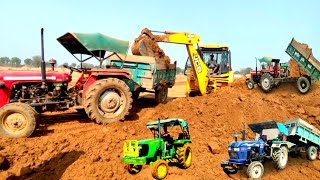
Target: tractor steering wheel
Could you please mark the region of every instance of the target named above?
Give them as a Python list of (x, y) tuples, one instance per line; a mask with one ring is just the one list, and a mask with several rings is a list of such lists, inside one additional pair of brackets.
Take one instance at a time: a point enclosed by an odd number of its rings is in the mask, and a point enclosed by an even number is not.
[(74, 71), (81, 73), (82, 71), (82, 70), (77, 68), (71, 67), (67, 65), (64, 65), (62, 66), (71, 70), (71, 73)]

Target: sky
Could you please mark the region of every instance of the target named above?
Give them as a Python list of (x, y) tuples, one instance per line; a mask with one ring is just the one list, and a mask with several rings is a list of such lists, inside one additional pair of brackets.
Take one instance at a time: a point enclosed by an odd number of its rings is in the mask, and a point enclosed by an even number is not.
[[(307, 43), (313, 50), (313, 55), (320, 60), (320, 24), (319, 13), (320, 1), (316, 0), (270, 0), (266, 1), (258, 0), (199, 0), (195, 1), (187, 0), (163, 0), (159, 1), (143, 0), (58, 0), (34, 0), (30, 1), (20, 0), (1, 0), (0, 5), (0, 56), (17, 57), (23, 60), (41, 54), (40, 28), (44, 28), (45, 60), (55, 58), (60, 65), (64, 62), (72, 63), (77, 61), (56, 39), (67, 32), (93, 33), (98, 32), (120, 39), (129, 40), (131, 45), (139, 35), (142, 29), (146, 27), (152, 30), (165, 31), (191, 32), (199, 35), (202, 43), (229, 44), (232, 54), (232, 69), (237, 70), (247, 67), (255, 67), (255, 57), (271, 56), (285, 62), (291, 58), (284, 51), (293, 37), (300, 42)], [(187, 57), (186, 45), (161, 43), (160, 45), (172, 61), (177, 61), (179, 67), (184, 67)], [(92, 59), (90, 63), (97, 64), (96, 60)]]

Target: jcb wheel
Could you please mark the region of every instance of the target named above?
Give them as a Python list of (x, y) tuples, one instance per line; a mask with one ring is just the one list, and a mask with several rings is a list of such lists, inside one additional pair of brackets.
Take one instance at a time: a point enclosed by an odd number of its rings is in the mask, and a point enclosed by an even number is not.
[(116, 78), (108, 78), (104, 79), (98, 80), (90, 86), (86, 94), (85, 106), (85, 110), (89, 118), (99, 123), (105, 124), (117, 121), (122, 120), (129, 114), (129, 111), (132, 107), (132, 102), (131, 93), (129, 88), (124, 81)]
[(309, 146), (306, 151), (306, 155), (307, 157), (310, 161), (314, 161), (317, 157), (317, 152), (318, 154), (316, 147), (314, 146)]
[(167, 176), (168, 170), (168, 166), (167, 162), (161, 159), (159, 160), (157, 160), (153, 165), (151, 171), (152, 175), (155, 179), (159, 179), (159, 180), (163, 179)]
[(192, 158), (192, 153), (191, 144), (189, 143), (185, 143), (183, 147), (179, 147), (177, 150), (176, 155), (177, 160), (178, 158), (178, 162), (181, 167), (182, 168), (186, 169), (190, 167), (191, 166)]
[(11, 103), (4, 106), (0, 109), (0, 135), (6, 137), (14, 138), (29, 137), (34, 131), (36, 127), (36, 122), (38, 118), (38, 116), (36, 112), (32, 107), (27, 104), (21, 103)]
[(266, 73), (264, 73), (261, 77), (260, 83), (262, 90), (266, 92), (270, 92), (271, 91), (274, 84), (274, 78), (270, 75), (272, 74)]
[(264, 173), (264, 167), (262, 163), (258, 161), (254, 161), (250, 163), (247, 169), (247, 174), (248, 178), (262, 178), (262, 177)]
[(161, 86), (160, 88), (155, 91), (155, 99), (157, 103), (166, 103), (168, 94), (168, 87)]
[(272, 155), (273, 164), (274, 168), (278, 170), (283, 169), (286, 167), (288, 159), (288, 149), (284, 146), (283, 146), (279, 149), (274, 151)]
[(126, 167), (126, 168), (130, 174), (136, 174), (140, 172), (142, 168), (142, 165), (140, 165), (128, 164)]

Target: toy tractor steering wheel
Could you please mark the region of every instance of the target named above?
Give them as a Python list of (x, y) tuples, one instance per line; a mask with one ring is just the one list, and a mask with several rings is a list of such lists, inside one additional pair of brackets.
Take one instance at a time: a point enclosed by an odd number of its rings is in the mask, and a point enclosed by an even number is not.
[(64, 65), (62, 66), (71, 70), (70, 74), (71, 73), (74, 71), (81, 73), (82, 71), (82, 70), (77, 68), (71, 67), (67, 65)]

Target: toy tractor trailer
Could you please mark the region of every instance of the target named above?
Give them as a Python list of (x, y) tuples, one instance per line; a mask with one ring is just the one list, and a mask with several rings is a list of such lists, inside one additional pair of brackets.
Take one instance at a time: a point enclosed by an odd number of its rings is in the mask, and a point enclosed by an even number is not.
[[(78, 110), (84, 110), (90, 119), (98, 123), (105, 124), (124, 119), (132, 107), (132, 94), (135, 95), (137, 91), (141, 91), (150, 88), (156, 93), (158, 102), (164, 102), (167, 97), (168, 87), (174, 86), (175, 76), (175, 63), (166, 69), (155, 68), (156, 66), (153, 61), (144, 61), (142, 57), (135, 60), (125, 61), (119, 54), (126, 55), (129, 47), (129, 41), (125, 41), (117, 39), (98, 33), (67, 33), (57, 39), (59, 43), (67, 49), (80, 63), (80, 68), (65, 66), (66, 68), (70, 69), (70, 73), (61, 73), (54, 70), (55, 61), (51, 61), (52, 67), (52, 71), (46, 71), (44, 59), (43, 36), (43, 29), (41, 30), (42, 48), (42, 60), (41, 71), (0, 71), (0, 136), (14, 138), (25, 137), (29, 137), (34, 131), (39, 119), (38, 113), (50, 111), (62, 111), (74, 107)], [(119, 56), (121, 66), (114, 68), (109, 66), (102, 68), (102, 63), (112, 55)], [(82, 68), (82, 63), (90, 59), (94, 58), (98, 60), (100, 64), (100, 68), (94, 69), (88, 69)], [(73, 71), (81, 73), (79, 78), (73, 87), (69, 87), (72, 77)], [(111, 52), (113, 53), (105, 57), (106, 52)], [(80, 55), (79, 59), (76, 55)]]
[(289, 151), (292, 152), (292, 155), (296, 155), (301, 151), (299, 150), (304, 149), (306, 153), (307, 158), (312, 161), (316, 159), (317, 158), (320, 147), (320, 133), (319, 129), (316, 128), (305, 121), (299, 118), (284, 122), (283, 124), (284, 124), (288, 130), (287, 142), (288, 141), (292, 143), (295, 144)]

